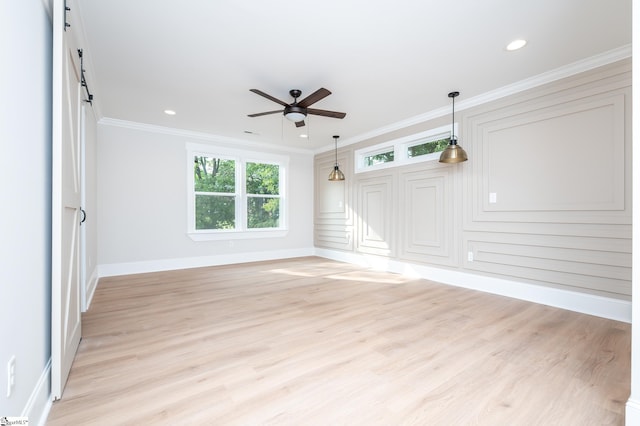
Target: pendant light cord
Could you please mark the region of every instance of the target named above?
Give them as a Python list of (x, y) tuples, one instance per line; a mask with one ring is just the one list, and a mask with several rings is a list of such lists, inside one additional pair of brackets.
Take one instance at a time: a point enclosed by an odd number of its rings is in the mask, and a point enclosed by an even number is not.
[(454, 131), (455, 127), (455, 97), (456, 96), (452, 97), (452, 138), (456, 138)]
[(450, 140), (450, 144), (453, 145), (457, 145), (457, 138), (454, 131), (455, 129), (455, 99), (459, 94), (459, 92), (455, 91), (456, 92), (451, 92), (447, 95), (452, 99), (452, 128)]
[(455, 97), (459, 96), (459, 91), (449, 92), (448, 97), (452, 98), (452, 126), (449, 144), (441, 153), (439, 161), (441, 163), (460, 163), (468, 160), (466, 152), (457, 143), (457, 138), (455, 135)]

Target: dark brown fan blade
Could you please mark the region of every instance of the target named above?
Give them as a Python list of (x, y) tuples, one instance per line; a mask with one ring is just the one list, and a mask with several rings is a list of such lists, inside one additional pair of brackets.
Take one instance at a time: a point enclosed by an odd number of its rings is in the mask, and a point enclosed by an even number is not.
[(307, 113), (310, 114), (329, 117), (343, 119), (346, 115), (346, 113), (340, 112), (330, 111), (324, 110), (307, 108)]
[(311, 94), (297, 104), (299, 106), (305, 108), (317, 102), (322, 99), (331, 94), (331, 92), (324, 88), (320, 88), (315, 92)]
[(257, 89), (250, 89), (250, 91), (266, 98), (281, 105), (285, 106), (289, 106), (289, 104), (285, 103), (286, 102), (280, 100)]
[(284, 111), (282, 110), (274, 110), (276, 111), (271, 111), (259, 113), (253, 114), (249, 114), (248, 117), (257, 117), (261, 116), (266, 115), (277, 113), (281, 113)]
[(305, 126), (305, 125), (304, 121), (297, 121), (299, 122), (295, 122), (296, 127), (301, 127)]

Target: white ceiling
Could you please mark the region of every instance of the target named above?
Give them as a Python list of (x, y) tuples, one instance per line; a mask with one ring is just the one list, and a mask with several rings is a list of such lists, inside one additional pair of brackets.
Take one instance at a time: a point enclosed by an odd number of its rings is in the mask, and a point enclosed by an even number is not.
[[(458, 104), (486, 93), (631, 43), (631, 0), (325, 0), (321, 1), (247, 0), (77, 0), (69, 4), (80, 17), (85, 39), (85, 66), (92, 81), (88, 82), (102, 117), (218, 135), (228, 138), (314, 150), (333, 145), (332, 135), (337, 134), (346, 143), (377, 134), (426, 113), (451, 107), (448, 91), (459, 90)], [(301, 89), (303, 98), (323, 86), (334, 93), (312, 107), (348, 113), (344, 120), (310, 116), (305, 127), (298, 129), (278, 113), (251, 119), (247, 114), (280, 109), (279, 105), (248, 91), (253, 87), (289, 103), (289, 89)], [(526, 38), (529, 44), (519, 51), (507, 52), (504, 46), (515, 38)], [(177, 111), (175, 116), (164, 115), (165, 108)], [(304, 131), (310, 136), (307, 140), (297, 136)]]

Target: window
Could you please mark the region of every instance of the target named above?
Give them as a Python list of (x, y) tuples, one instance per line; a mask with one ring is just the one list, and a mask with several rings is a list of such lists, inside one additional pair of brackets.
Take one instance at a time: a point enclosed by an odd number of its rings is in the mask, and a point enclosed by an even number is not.
[(235, 201), (237, 196), (236, 189), (236, 169), (234, 160), (211, 157), (200, 155), (194, 155), (195, 223), (195, 230), (210, 229), (236, 229), (236, 216)]
[(416, 145), (408, 146), (407, 149), (407, 156), (410, 158), (416, 157), (429, 154), (442, 152), (447, 146), (450, 142), (450, 136), (445, 138), (436, 140), (422, 143)]
[(279, 164), (270, 164), (249, 162), (246, 166), (247, 217), (247, 226), (252, 229), (257, 228), (279, 228), (280, 196)]
[(189, 221), (188, 232), (190, 237), (195, 240), (227, 238), (252, 238), (260, 236), (279, 236), (286, 229), (284, 217), (285, 206), (284, 201), (285, 176), (288, 160), (287, 156), (232, 150), (205, 145), (187, 144), (187, 150), (189, 167), (188, 176), (188, 207)]
[[(399, 166), (418, 162), (431, 161), (438, 159), (442, 151), (446, 148), (450, 141), (451, 126), (444, 126), (437, 128), (391, 141), (378, 145), (361, 149), (355, 151), (355, 170), (357, 174), (366, 171)], [(454, 128), (457, 132), (457, 123)]]
[(376, 154), (372, 154), (364, 157), (364, 163), (367, 167), (394, 161), (394, 152), (392, 148), (390, 151), (388, 151)]

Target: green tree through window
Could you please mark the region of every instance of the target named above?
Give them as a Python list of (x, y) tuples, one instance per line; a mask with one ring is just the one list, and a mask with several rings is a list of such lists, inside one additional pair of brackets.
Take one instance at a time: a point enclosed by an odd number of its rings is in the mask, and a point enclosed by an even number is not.
[(235, 208), (236, 189), (235, 178), (235, 161), (231, 160), (201, 156), (194, 156), (195, 220), (195, 229), (234, 229), (236, 213)]
[(443, 151), (448, 145), (451, 139), (447, 138), (437, 140), (424, 143), (417, 145), (411, 146), (407, 148), (407, 156), (410, 158)]
[(280, 196), (279, 166), (275, 164), (270, 164), (247, 162), (246, 167), (247, 218), (247, 227), (251, 229), (260, 228), (277, 228), (279, 225), (280, 207)]
[[(237, 160), (195, 155), (194, 160), (194, 196), (195, 230), (239, 230), (244, 229), (279, 228), (280, 224), (281, 192), (280, 187), (280, 166), (276, 164), (252, 162), (243, 163)], [(246, 212), (246, 222), (243, 226), (239, 226), (239, 217), (244, 217), (244, 212), (241, 216), (235, 207), (245, 204)], [(236, 172), (243, 169), (243, 176)]]
[(394, 161), (394, 154), (395, 154), (393, 150), (386, 152), (372, 155), (364, 157), (365, 165), (368, 166), (372, 166), (377, 164), (390, 162)]

